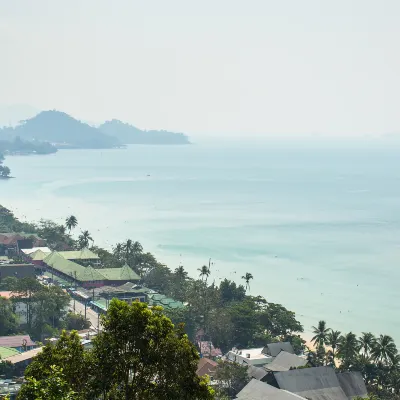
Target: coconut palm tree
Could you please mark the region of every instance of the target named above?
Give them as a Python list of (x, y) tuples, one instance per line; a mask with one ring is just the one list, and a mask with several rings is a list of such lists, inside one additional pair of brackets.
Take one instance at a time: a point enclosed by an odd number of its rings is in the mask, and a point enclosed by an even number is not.
[(359, 349), (359, 343), (355, 334), (350, 332), (340, 338), (338, 345), (338, 349), (337, 354), (338, 358), (340, 358), (342, 362), (342, 366), (345, 368), (349, 368), (356, 360), (358, 355)]
[(247, 272), (243, 277), (242, 275), (242, 279), (244, 279), (246, 283), (246, 290), (248, 289), (250, 292), (250, 285), (249, 283), (252, 278), (253, 280), (253, 278), (252, 274)]
[(210, 268), (205, 265), (204, 265), (200, 268), (198, 268), (199, 273), (200, 271), (199, 277), (203, 280), (207, 281), (208, 277), (210, 274)]
[(392, 337), (387, 335), (380, 335), (380, 337), (376, 339), (375, 345), (372, 351), (373, 358), (377, 361), (381, 361), (387, 364), (390, 360), (394, 358), (398, 352), (395, 344)]
[(180, 280), (186, 280), (188, 276), (188, 273), (185, 271), (183, 266), (181, 264), (180, 266), (176, 268), (174, 272), (175, 274), (179, 279)]
[(327, 336), (331, 329), (326, 327), (326, 323), (324, 320), (320, 320), (317, 327), (314, 326), (312, 327), (314, 336), (311, 340), (316, 346), (325, 344), (327, 340)]
[(363, 350), (364, 355), (366, 356), (370, 355), (375, 346), (376, 342), (376, 339), (374, 335), (370, 332), (362, 332), (361, 338), (360, 336), (358, 340), (360, 347), (360, 349)]
[(335, 331), (331, 330), (327, 335), (326, 340), (326, 344), (331, 347), (331, 350), (329, 350), (329, 354), (332, 359), (332, 363), (335, 367), (335, 358), (337, 353), (337, 349), (340, 342), (341, 335), (341, 331)]
[(65, 219), (65, 225), (69, 232), (70, 233), (72, 229), (74, 229), (78, 224), (77, 218), (73, 215), (72, 215)]
[(86, 248), (89, 247), (89, 243), (90, 241), (93, 242), (93, 239), (88, 231), (89, 230), (82, 231), (82, 234), (78, 237), (78, 241), (80, 249)]

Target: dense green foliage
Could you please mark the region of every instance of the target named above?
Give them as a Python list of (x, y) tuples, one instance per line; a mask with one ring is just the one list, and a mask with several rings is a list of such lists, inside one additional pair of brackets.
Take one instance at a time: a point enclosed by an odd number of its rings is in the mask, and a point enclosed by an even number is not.
[(210, 400), (214, 398), (213, 392), (208, 386), (206, 380), (195, 375), (199, 358), (196, 350), (180, 328), (175, 328), (169, 319), (165, 317), (159, 309), (149, 310), (145, 304), (137, 303), (130, 305), (123, 301), (113, 300), (107, 313), (102, 319), (103, 330), (93, 341), (93, 350), (85, 352), (76, 333), (68, 334), (64, 332), (56, 345), (47, 345), (28, 367), (25, 374), (28, 380), (17, 397), (22, 400), (36, 400), (43, 390), (56, 393), (63, 399), (87, 400), (92, 399), (155, 399)]
[(14, 334), (18, 331), (19, 324), (16, 316), (13, 311), (13, 306), (12, 302), (4, 298), (0, 297), (0, 336), (4, 336)]
[(66, 315), (64, 323), (65, 327), (68, 331), (77, 330), (77, 331), (90, 328), (91, 325), (89, 320), (85, 319), (83, 315), (70, 312)]
[(219, 361), (214, 378), (217, 383), (216, 390), (217, 398), (225, 398), (234, 399), (239, 392), (243, 389), (250, 380), (250, 376), (248, 374), (248, 367), (240, 365), (236, 363), (224, 361)]

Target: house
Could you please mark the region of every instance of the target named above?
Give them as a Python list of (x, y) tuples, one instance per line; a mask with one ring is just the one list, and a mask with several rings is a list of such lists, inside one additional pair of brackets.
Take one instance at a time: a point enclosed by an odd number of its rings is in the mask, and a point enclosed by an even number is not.
[(30, 364), (33, 358), (42, 351), (43, 347), (38, 347), (19, 354), (13, 355), (3, 360), (10, 362), (14, 365), (18, 367), (19, 367), (20, 371), (23, 371), (26, 367), (26, 366)]
[(98, 288), (94, 290), (94, 295), (102, 297), (108, 299), (117, 298), (126, 301), (130, 303), (134, 301), (146, 302), (148, 293), (154, 292), (152, 290), (142, 286), (129, 282), (124, 284), (119, 286), (105, 286)]
[(35, 271), (35, 265), (33, 264), (0, 264), (0, 280), (9, 277), (25, 278), (26, 277), (34, 278), (36, 276)]
[(20, 352), (25, 352), (32, 349), (36, 347), (36, 343), (32, 341), (29, 335), (16, 335), (14, 336), (1, 336), (0, 339), (0, 347), (6, 347), (15, 349)]
[(300, 357), (294, 354), (289, 353), (285, 351), (281, 351), (274, 359), (271, 363), (264, 366), (267, 371), (275, 372), (284, 371), (288, 371), (292, 368), (304, 367), (307, 363), (307, 359), (304, 357)]
[(31, 249), (23, 249), (22, 252), (23, 256), (25, 260), (26, 261), (39, 266), (42, 266), (44, 258), (51, 253), (51, 250), (47, 247), (34, 247)]
[(20, 250), (35, 247), (41, 247), (46, 246), (46, 241), (41, 238), (36, 234), (22, 233), (0, 233), (0, 255), (14, 255), (19, 254)]
[(241, 350), (234, 348), (230, 351), (229, 351), (225, 357), (228, 360), (243, 365), (251, 365), (260, 367), (273, 361), (273, 357), (267, 355), (262, 352), (264, 348), (257, 348), (243, 349)]
[(278, 388), (286, 390), (304, 397), (310, 400), (351, 400), (357, 396), (365, 398), (367, 393), (365, 384), (360, 373), (356, 372), (350, 372), (343, 374), (336, 374), (333, 367), (321, 367), (307, 368), (273, 373)]
[(301, 399), (305, 400), (305, 398), (293, 393), (283, 390), (274, 387), (268, 384), (255, 379), (252, 379), (237, 395), (237, 400), (301, 400)]
[(126, 265), (120, 268), (94, 268), (91, 266), (85, 266), (69, 260), (59, 254), (67, 252), (53, 252), (43, 259), (43, 261), (48, 272), (52, 277), (55, 275), (61, 279), (69, 281), (71, 285), (75, 284), (87, 288), (96, 288), (108, 285), (120, 285), (129, 282), (138, 282), (140, 278), (130, 267)]
[(199, 360), (198, 367), (196, 373), (199, 376), (203, 376), (207, 375), (211, 377), (214, 377), (218, 364), (218, 363), (208, 358), (202, 358)]
[(278, 354), (283, 351), (287, 353), (294, 354), (294, 350), (290, 342), (278, 342), (276, 343), (271, 343), (262, 348), (240, 349), (233, 348), (225, 357), (229, 360), (237, 363), (245, 365), (245, 364), (260, 367), (271, 363)]

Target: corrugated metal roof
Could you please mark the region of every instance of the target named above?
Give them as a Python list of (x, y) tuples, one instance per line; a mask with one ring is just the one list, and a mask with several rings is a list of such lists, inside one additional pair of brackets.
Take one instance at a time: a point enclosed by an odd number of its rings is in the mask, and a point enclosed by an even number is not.
[(247, 372), (250, 377), (258, 380), (262, 380), (268, 373), (266, 369), (262, 367), (258, 367), (250, 365), (248, 368)]
[(295, 400), (304, 399), (303, 397), (287, 391), (278, 389), (268, 384), (255, 379), (252, 379), (237, 395), (237, 399), (244, 400)]
[(14, 336), (4, 336), (0, 337), (0, 346), (3, 347), (12, 347), (12, 348), (16, 347), (20, 347), (26, 344), (26, 346), (33, 346), (36, 344), (31, 339), (29, 335), (16, 335)]
[(281, 351), (284, 351), (288, 353), (294, 354), (294, 350), (290, 342), (276, 342), (278, 343), (273, 343), (267, 344), (265, 348), (263, 349), (263, 353), (265, 353), (271, 355), (272, 357), (276, 357)]
[(21, 250), (24, 254), (29, 255), (30, 255), (38, 251), (40, 251), (47, 254), (51, 253), (51, 249), (50, 249), (47, 247), (32, 247), (34, 248), (27, 249), (23, 249)]
[(127, 265), (124, 266), (120, 268), (106, 268), (97, 270), (101, 273), (101, 274), (105, 276), (107, 280), (120, 280), (139, 281), (140, 277)]
[(29, 254), (29, 258), (33, 261), (43, 261), (51, 252), (52, 251), (46, 252), (45, 252), (40, 249), (39, 249), (34, 252), (30, 253)]
[(314, 368), (308, 368), (293, 370), (282, 372), (275, 372), (274, 376), (280, 389), (286, 390), (307, 398), (311, 400), (349, 400), (340, 386), (339, 381), (332, 367), (316, 367)]
[(296, 368), (307, 365), (307, 360), (294, 354), (289, 353), (284, 351), (281, 351), (269, 365), (268, 363), (265, 367), (267, 370), (275, 372), (282, 371), (287, 371), (291, 368)]
[(196, 373), (198, 376), (202, 376), (207, 375), (212, 376), (215, 372), (218, 365), (218, 363), (210, 359), (206, 358), (201, 358), (198, 364), (198, 367)]
[(358, 397), (367, 398), (367, 389), (363, 378), (360, 372), (354, 371), (349, 372), (345, 372), (336, 374), (341, 387), (345, 393), (348, 398), (351, 399)]

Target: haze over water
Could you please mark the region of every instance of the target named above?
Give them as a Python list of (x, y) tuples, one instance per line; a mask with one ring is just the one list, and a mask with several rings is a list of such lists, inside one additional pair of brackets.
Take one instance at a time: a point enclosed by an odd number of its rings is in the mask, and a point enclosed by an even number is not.
[(211, 258), (216, 263), (212, 268), (212, 278), (218, 284), (222, 277), (238, 281), (245, 272), (252, 272), (251, 294), (264, 296), (268, 301), (281, 303), (295, 312), (307, 330), (321, 319), (326, 319), (328, 326), (343, 331), (384, 333), (392, 335), (400, 343), (400, 325), (398, 321), (400, 240), (400, 160), (397, 149), (369, 146), (347, 148), (343, 146), (325, 146), (251, 145), (214, 146), (132, 146), (124, 150), (76, 150), (60, 151), (55, 155), (7, 158), (7, 164), (17, 178), (0, 183), (0, 204), (13, 209), (17, 216), (31, 220), (50, 218), (61, 222), (72, 213), (78, 218), (80, 228), (91, 232), (96, 244), (108, 247), (117, 242), (130, 238), (141, 242), (146, 251), (154, 252), (158, 259), (173, 269), (181, 263), (193, 277), (198, 274), (197, 269)]

